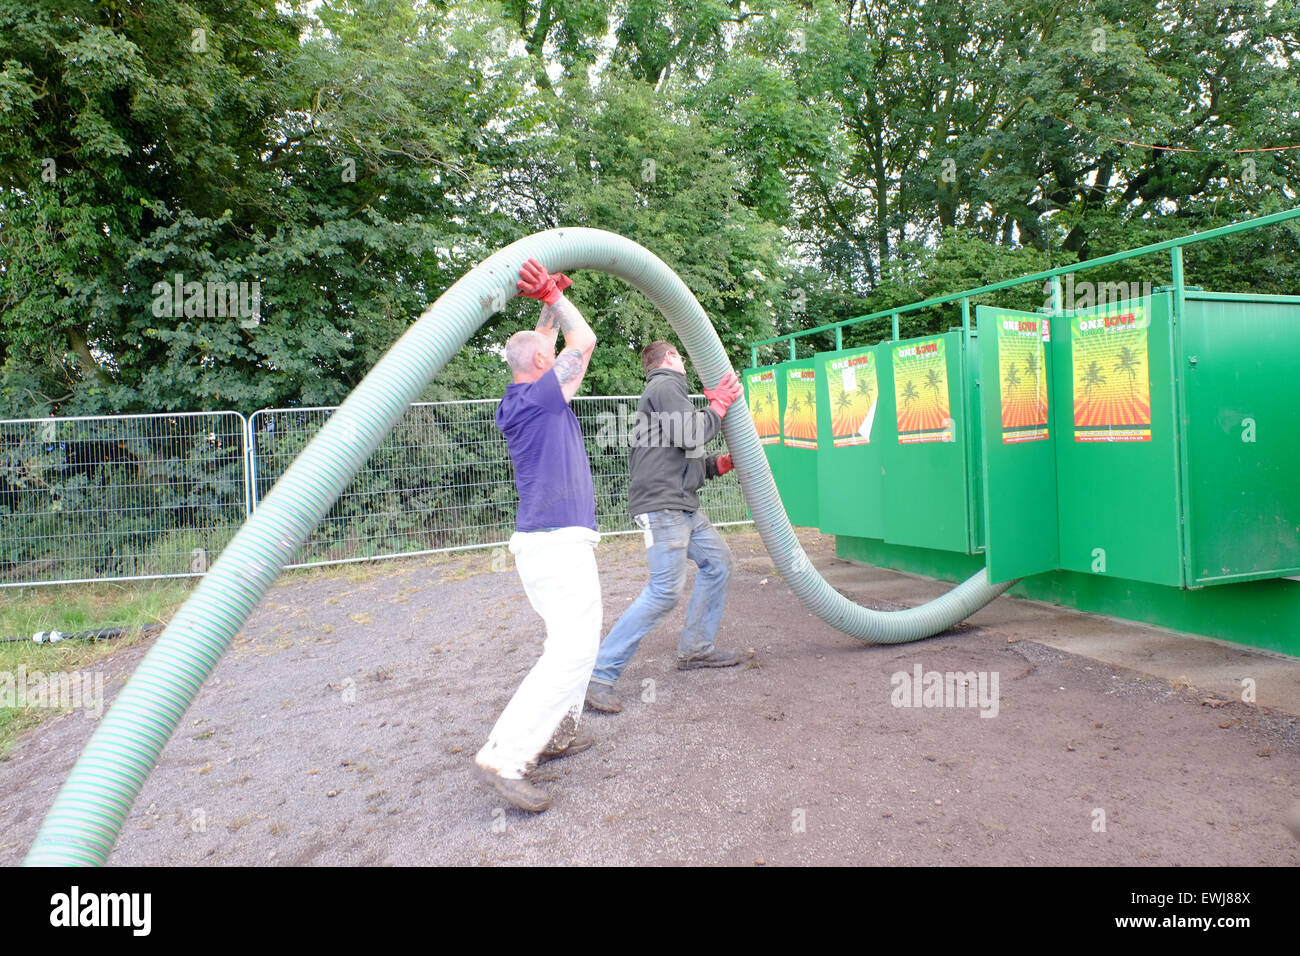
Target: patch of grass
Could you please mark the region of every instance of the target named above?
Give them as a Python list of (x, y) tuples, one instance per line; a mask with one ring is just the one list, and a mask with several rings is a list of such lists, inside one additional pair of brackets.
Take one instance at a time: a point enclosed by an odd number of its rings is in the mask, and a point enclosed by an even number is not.
[(164, 623), (187, 597), (196, 582), (192, 579), (168, 580), (8, 589), (0, 590), (0, 637), (28, 636), (37, 631), (58, 630), (67, 633), (105, 627), (139, 627), (153, 623)]
[[(195, 582), (188, 579), (181, 581), (130, 582), (0, 590), (0, 674), (16, 675), (20, 667), (28, 674), (77, 671), (140, 639), (140, 630), (109, 641), (71, 640), (39, 645), (30, 640), (33, 633), (55, 630), (65, 633), (123, 627), (137, 629), (166, 622), (187, 597)], [(7, 752), (18, 737), (57, 709), (45, 707), (0, 707), (0, 756)], [(24, 638), (14, 642), (7, 638)]]

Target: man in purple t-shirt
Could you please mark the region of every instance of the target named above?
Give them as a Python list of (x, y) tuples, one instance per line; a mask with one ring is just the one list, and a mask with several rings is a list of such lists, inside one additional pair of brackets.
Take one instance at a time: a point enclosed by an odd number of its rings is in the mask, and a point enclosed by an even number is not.
[[(523, 778), (539, 762), (580, 752), (594, 743), (589, 734), (578, 734), (578, 724), (600, 641), (602, 610), (594, 547), (598, 544), (592, 476), (580, 428), (569, 402), (579, 389), (596, 344), (596, 336), (578, 311), (561, 293), (571, 282), (561, 274), (551, 275), (532, 258), (520, 270), (519, 292), (545, 302), (536, 331), (516, 332), (506, 343), (506, 358), (513, 378), (497, 410), (496, 423), (506, 437), (520, 502), (510, 548), (529, 601), (545, 622), (547, 635), (542, 656), (518, 688), (475, 759), (485, 783), (518, 808), (537, 813), (550, 807), (550, 795)], [(563, 331), (565, 350), (557, 358), (554, 345), (559, 331)]]

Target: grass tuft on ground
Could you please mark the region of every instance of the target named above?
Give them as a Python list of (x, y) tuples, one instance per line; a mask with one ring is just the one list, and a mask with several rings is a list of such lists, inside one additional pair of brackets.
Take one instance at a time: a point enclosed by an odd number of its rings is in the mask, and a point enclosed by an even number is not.
[[(193, 589), (193, 580), (109, 583), (0, 590), (0, 681), (17, 682), (20, 673), (67, 673), (82, 670), (109, 654), (138, 641), (145, 626), (165, 623)], [(43, 717), (60, 712), (57, 707), (39, 706), (13, 707), (0, 705), (0, 758), (23, 732), (39, 723)], [(55, 644), (35, 644), (32, 634), (55, 630), (67, 634), (108, 628), (132, 628), (132, 632), (111, 640), (65, 640)]]

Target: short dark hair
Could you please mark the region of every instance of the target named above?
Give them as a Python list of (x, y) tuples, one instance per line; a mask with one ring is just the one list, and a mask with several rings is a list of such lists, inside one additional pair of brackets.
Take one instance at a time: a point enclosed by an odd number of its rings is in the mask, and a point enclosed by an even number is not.
[(653, 370), (661, 367), (669, 352), (676, 351), (676, 347), (667, 341), (660, 340), (650, 343), (641, 350), (641, 358), (644, 372), (647, 376)]

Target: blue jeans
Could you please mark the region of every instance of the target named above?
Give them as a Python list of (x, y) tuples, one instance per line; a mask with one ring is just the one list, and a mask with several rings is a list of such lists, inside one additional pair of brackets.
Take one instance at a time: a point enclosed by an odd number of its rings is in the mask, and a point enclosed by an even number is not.
[(652, 540), (647, 549), (650, 581), (635, 601), (619, 619), (601, 644), (592, 680), (604, 684), (613, 684), (627, 666), (643, 636), (663, 621), (680, 600), (685, 586), (687, 559), (696, 562), (698, 570), (688, 606), (686, 623), (678, 645), (678, 657), (691, 657), (710, 653), (725, 605), (732, 560), (729, 548), (703, 512), (660, 511), (648, 513), (645, 518)]

